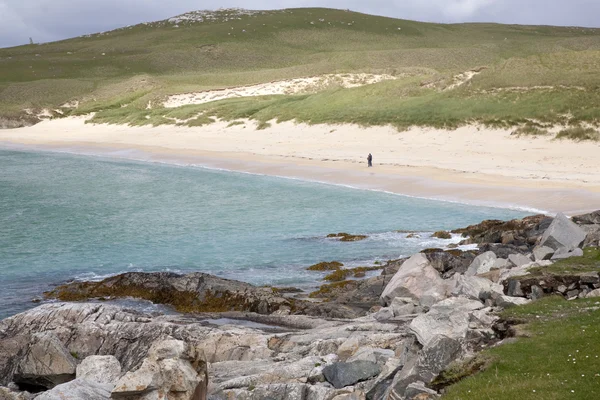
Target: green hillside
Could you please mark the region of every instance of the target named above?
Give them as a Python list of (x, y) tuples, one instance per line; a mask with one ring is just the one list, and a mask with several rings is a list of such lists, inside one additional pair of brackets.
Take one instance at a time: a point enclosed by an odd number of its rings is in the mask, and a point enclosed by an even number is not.
[[(25, 109), (57, 108), (66, 102), (78, 100), (78, 110), (62, 109), (63, 114), (97, 112), (96, 121), (141, 124), (175, 123), (164, 116), (185, 119), (202, 115), (189, 123), (197, 125), (209, 121), (210, 115), (230, 119), (248, 117), (262, 121), (294, 119), (313, 123), (328, 122), (353, 122), (366, 125), (390, 123), (401, 128), (411, 125), (453, 126), (477, 120), (488, 124), (516, 125), (533, 118), (536, 132), (544, 128), (537, 123), (567, 122), (574, 124), (584, 121), (595, 123), (600, 120), (600, 29), (486, 24), (433, 24), (394, 19), (332, 9), (289, 9), (277, 11), (245, 12), (222, 10), (208, 14), (190, 14), (179, 19), (137, 25), (108, 32), (51, 43), (0, 49), (0, 117), (13, 120), (23, 118)], [(161, 104), (167, 95), (333, 73), (352, 72), (383, 73), (395, 75), (398, 79), (352, 89), (333, 87), (318, 93), (228, 100), (170, 110), (161, 109)], [(456, 75), (471, 70), (481, 72), (466, 84), (448, 91)], [(184, 18), (202, 18), (201, 22)]]

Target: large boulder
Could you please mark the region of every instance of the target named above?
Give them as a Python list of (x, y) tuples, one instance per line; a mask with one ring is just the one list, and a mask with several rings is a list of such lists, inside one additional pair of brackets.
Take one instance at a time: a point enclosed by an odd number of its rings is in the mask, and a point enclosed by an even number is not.
[(467, 276), (473, 276), (489, 272), (495, 264), (497, 257), (495, 253), (491, 251), (486, 252), (476, 257), (468, 268), (465, 274)]
[(453, 297), (440, 302), (431, 307), (430, 311), (426, 314), (420, 315), (413, 320), (409, 326), (410, 331), (415, 334), (420, 343), (424, 346), (428, 346), (437, 336), (443, 336), (455, 340), (460, 341), (466, 338), (469, 327), (470, 316), (473, 311), (484, 308), (483, 303), (463, 297)]
[(41, 333), (36, 333), (31, 336), (31, 343), (25, 355), (19, 362), (13, 381), (19, 384), (23, 384), (50, 389), (60, 384), (74, 379), (77, 365), (76, 361), (55, 334), (51, 332), (45, 332)]
[(112, 389), (114, 385), (106, 384), (102, 384), (83, 379), (77, 379), (67, 383), (61, 384), (48, 391), (43, 393), (35, 399), (40, 400), (106, 400), (110, 399)]
[(436, 270), (431, 266), (430, 262), (424, 254), (418, 253), (404, 263), (385, 288), (381, 296), (381, 302), (386, 306), (391, 304), (392, 300), (396, 297), (409, 297), (416, 300), (422, 305), (428, 306), (446, 298), (448, 289), (447, 285)]
[(379, 375), (381, 371), (381, 367), (376, 362), (362, 360), (351, 362), (343, 362), (335, 363), (324, 368), (323, 372), (324, 378), (337, 389), (356, 384), (357, 383)]
[(76, 376), (78, 379), (82, 379), (101, 384), (112, 384), (114, 385), (121, 375), (121, 365), (115, 356), (110, 355), (108, 356), (90, 356), (84, 359), (76, 368)]
[(501, 294), (503, 293), (503, 286), (497, 283), (495, 283), (485, 278), (477, 276), (467, 276), (459, 275), (456, 279), (456, 284), (452, 292), (452, 295), (457, 296), (463, 296), (472, 300), (481, 300), (481, 294), (485, 292), (497, 292)]
[(139, 395), (139, 400), (154, 399), (156, 394), (161, 398), (177, 398), (195, 400), (206, 399), (208, 379), (205, 360), (185, 342), (177, 340), (164, 340), (156, 343), (151, 347), (146, 358), (139, 369), (127, 373), (117, 382), (111, 394), (112, 398), (123, 398), (132, 399)]
[(540, 245), (549, 247), (555, 250), (562, 250), (568, 252), (582, 245), (587, 235), (585, 231), (563, 214), (559, 213), (545, 232), (542, 237)]

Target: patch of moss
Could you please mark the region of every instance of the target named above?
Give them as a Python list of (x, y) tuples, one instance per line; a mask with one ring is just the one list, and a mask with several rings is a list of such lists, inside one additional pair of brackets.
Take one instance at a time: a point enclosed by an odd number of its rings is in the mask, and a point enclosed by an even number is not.
[(360, 267), (349, 269), (339, 269), (328, 275), (324, 277), (324, 280), (334, 282), (344, 281), (347, 277), (352, 276), (356, 278), (364, 277), (368, 271), (373, 271), (382, 269), (384, 267), (378, 266), (373, 267)]
[(438, 231), (433, 234), (432, 237), (442, 239), (451, 239), (451, 237), (452, 237), (450, 233), (446, 231)]
[(543, 219), (548, 218), (544, 215), (537, 215), (526, 217), (520, 220), (518, 219), (508, 221), (494, 220), (485, 220), (478, 224), (467, 226), (469, 227), (454, 230), (450, 233), (460, 234), (464, 237), (472, 237), (481, 235), (493, 231), (503, 232), (508, 231), (515, 231), (531, 229), (541, 222)]
[(311, 266), (307, 268), (307, 270), (312, 271), (331, 271), (338, 270), (344, 265), (341, 263), (336, 261), (333, 261), (329, 262), (321, 262), (317, 264)]
[(357, 281), (353, 281), (347, 280), (348, 281), (337, 282), (329, 284), (322, 285), (317, 291), (310, 293), (309, 298), (319, 298), (324, 297), (326, 298), (333, 293), (338, 290), (343, 290), (355, 285)]
[(432, 381), (430, 386), (437, 391), (460, 381), (465, 378), (466, 378), (486, 369), (494, 362), (494, 358), (488, 355), (478, 354), (475, 356), (465, 360), (453, 362)]
[(363, 235), (355, 235), (343, 232), (339, 232), (341, 233), (336, 233), (327, 235), (327, 238), (336, 238), (343, 242), (351, 242), (363, 240), (367, 238), (369, 236)]
[(421, 253), (427, 254), (434, 253), (444, 252), (444, 250), (440, 248), (429, 248), (421, 251)]
[(241, 311), (249, 311), (254, 312), (258, 311), (260, 300), (229, 291), (217, 292), (206, 291), (201, 298), (198, 293), (190, 291), (178, 291), (170, 289), (154, 289), (133, 285), (122, 285), (116, 284), (106, 285), (101, 282), (85, 282), (83, 283), (64, 285), (44, 294), (48, 298), (55, 298), (62, 301), (81, 301), (96, 298), (121, 298), (130, 297), (147, 300), (157, 304), (165, 304), (170, 305), (180, 312), (185, 313), (212, 312)]

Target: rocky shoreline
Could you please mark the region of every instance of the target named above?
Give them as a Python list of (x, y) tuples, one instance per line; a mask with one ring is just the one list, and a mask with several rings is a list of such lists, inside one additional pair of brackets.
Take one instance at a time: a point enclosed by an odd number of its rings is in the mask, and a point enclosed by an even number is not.
[[(597, 271), (557, 276), (545, 272), (549, 267), (571, 257), (582, 257), (584, 247), (597, 247), (600, 243), (600, 211), (570, 219), (560, 214), (554, 218), (541, 215), (512, 221), (489, 221), (452, 232), (464, 235), (463, 244), (477, 244), (476, 251), (431, 249), (384, 265), (380, 275), (365, 280), (344, 280), (323, 286), (312, 298), (301, 298), (282, 290), (255, 286), (199, 273), (184, 275), (169, 273), (128, 273), (96, 282), (77, 282), (60, 286), (46, 295), (59, 300), (0, 321), (0, 399), (144, 399), (295, 399), (299, 400), (402, 399), (435, 399), (444, 389), (434, 381), (453, 361), (467, 359), (481, 349), (501, 343), (510, 333), (510, 327), (497, 316), (497, 311), (554, 293), (568, 298), (600, 296), (600, 278)], [(102, 301), (130, 296), (172, 306), (181, 313), (173, 315), (148, 314)]]

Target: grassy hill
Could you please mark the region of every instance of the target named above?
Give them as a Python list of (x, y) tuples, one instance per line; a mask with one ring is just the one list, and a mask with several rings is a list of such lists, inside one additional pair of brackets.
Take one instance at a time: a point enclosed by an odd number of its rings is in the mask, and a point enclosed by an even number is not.
[[(545, 123), (600, 122), (600, 29), (488, 24), (432, 24), (367, 15), (348, 11), (327, 9), (289, 9), (276, 11), (245, 12), (224, 10), (208, 13), (192, 13), (169, 20), (144, 24), (52, 43), (0, 49), (0, 117), (12, 120), (23, 119), (25, 109), (57, 109), (66, 102), (79, 101), (79, 109), (61, 108), (63, 114), (97, 112), (96, 120), (102, 122), (145, 124), (175, 123), (169, 117), (184, 119), (195, 118), (189, 124), (199, 125), (216, 116), (228, 119), (253, 118), (261, 121), (294, 119), (311, 123), (332, 122), (352, 122), (365, 125), (392, 124), (400, 128), (412, 125), (453, 126), (475, 121), (496, 125), (516, 125), (531, 120), (528, 132), (543, 129)], [(351, 89), (332, 87), (318, 93), (228, 100), (170, 110), (161, 109), (162, 102), (168, 95), (332, 73), (388, 73), (399, 79)], [(479, 72), (467, 84), (451, 89), (457, 75), (472, 70)]]

